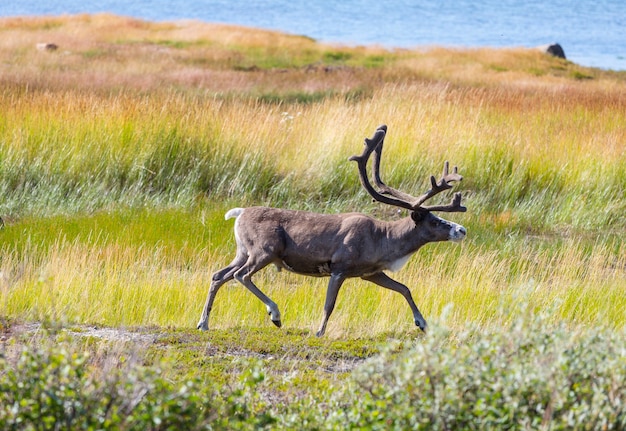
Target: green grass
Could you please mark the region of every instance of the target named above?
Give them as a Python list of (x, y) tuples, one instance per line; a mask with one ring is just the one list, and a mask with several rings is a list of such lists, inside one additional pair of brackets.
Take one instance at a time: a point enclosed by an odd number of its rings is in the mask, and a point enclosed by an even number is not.
[[(216, 205), (206, 202), (189, 209), (108, 211), (82, 216), (25, 219), (0, 231), (3, 242), (1, 267), (3, 286), (2, 306), (7, 316), (24, 320), (59, 319), (74, 323), (86, 323), (113, 326), (151, 325), (192, 328), (197, 321), (208, 287), (211, 272), (227, 264), (235, 255), (231, 221), (223, 221), (223, 212), (234, 204)], [(425, 246), (397, 278), (410, 286), (422, 310), (429, 319), (437, 319), (449, 304), (454, 310), (447, 323), (458, 328), (471, 320), (487, 327), (502, 325), (504, 316), (496, 316), (497, 308), (522, 300), (528, 303), (532, 311), (555, 306), (553, 320), (618, 328), (624, 326), (624, 257), (622, 240), (617, 237), (601, 239), (584, 235), (530, 237), (524, 232), (492, 232), (487, 219), (484, 225), (475, 217), (464, 224), (475, 234), (462, 245), (442, 244)], [(350, 281), (342, 291), (330, 327), (331, 336), (369, 336), (390, 331), (415, 333), (408, 307), (401, 296), (360, 281)], [(326, 280), (305, 278), (268, 268), (255, 277), (259, 286), (278, 303), (283, 312), (285, 328), (312, 330), (320, 320)], [(240, 285), (233, 283), (223, 288), (218, 296), (210, 327), (225, 328), (234, 326), (271, 327), (262, 304)], [(91, 306), (97, 297), (98, 307)]]
[[(345, 159), (360, 151), (360, 141), (372, 131), (361, 127), (374, 112), (392, 108), (409, 128), (390, 127), (383, 168), (385, 179), (403, 190), (420, 192), (428, 175), (438, 171), (444, 158), (460, 165), (469, 213), (450, 216), (470, 229), (469, 239), (462, 248), (447, 244), (424, 248), (399, 277), (414, 289), (426, 316), (437, 316), (448, 302), (456, 304), (455, 326), (472, 320), (488, 326), (502, 323), (490, 320), (494, 309), (501, 301), (514, 301), (518, 291), (532, 287), (530, 302), (535, 309), (557, 301), (564, 303), (560, 314), (566, 321), (623, 325), (621, 290), (624, 286), (623, 237), (625, 218), (626, 163), (617, 143), (624, 112), (599, 106), (585, 95), (574, 102), (546, 97), (531, 108), (525, 94), (512, 94), (508, 100), (486, 91), (479, 99), (480, 109), (471, 114), (475, 95), (469, 91), (418, 88), (386, 87), (370, 100), (347, 101), (341, 97), (304, 104), (285, 100), (278, 106), (235, 99), (228, 101), (176, 94), (92, 96), (66, 92), (56, 99), (37, 93), (4, 97), (5, 118), (0, 127), (5, 150), (0, 159), (0, 188), (5, 196), (0, 209), (7, 223), (2, 235), (2, 270), (6, 277), (3, 302), (8, 316), (32, 319), (56, 317), (103, 324), (193, 326), (212, 272), (233, 258), (232, 222), (222, 221), (228, 207), (263, 204), (328, 212), (362, 210), (389, 219), (393, 213), (373, 204), (359, 187), (355, 166)], [(342, 293), (350, 307), (339, 308), (336, 336), (362, 331), (411, 330), (406, 303), (387, 292), (358, 284)], [(268, 270), (259, 276), (259, 286), (272, 285), (271, 295), (287, 310), (291, 326), (308, 329), (318, 322), (325, 280), (309, 280)], [(214, 325), (267, 325), (259, 304), (239, 285), (219, 293)], [(102, 302), (97, 309), (89, 306), (95, 296)], [(604, 151), (591, 151), (591, 145), (602, 143)], [(573, 106), (562, 112), (559, 105)]]

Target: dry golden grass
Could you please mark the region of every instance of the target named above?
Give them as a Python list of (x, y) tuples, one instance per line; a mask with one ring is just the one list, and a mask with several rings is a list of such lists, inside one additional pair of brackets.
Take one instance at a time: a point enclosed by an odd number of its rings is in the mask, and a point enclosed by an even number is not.
[[(189, 21), (170, 23), (152, 23), (108, 15), (80, 15), (54, 18), (17, 18), (0, 20), (3, 37), (0, 43), (0, 54), (5, 65), (2, 81), (19, 85), (28, 83), (30, 87), (44, 87), (48, 89), (64, 89), (117, 90), (122, 89), (154, 90), (166, 85), (178, 85), (194, 88), (202, 88), (223, 93), (252, 90), (260, 85), (274, 88), (292, 88), (294, 84), (312, 89), (324, 89), (320, 80), (300, 69), (268, 72), (260, 69), (253, 61), (268, 57), (277, 59), (275, 64), (291, 65), (294, 57), (298, 66), (306, 65), (300, 61), (315, 62), (327, 47), (319, 46), (308, 38), (246, 28)], [(41, 42), (58, 44), (58, 50), (47, 52), (37, 51), (36, 44)], [(341, 71), (336, 75), (347, 83), (358, 73)]]
[[(493, 86), (529, 91), (550, 89), (557, 91), (583, 79), (587, 88), (611, 91), (620, 88), (626, 78), (621, 74), (585, 68), (527, 49), (484, 49), (460, 50), (437, 48), (419, 50), (388, 50), (378, 47), (347, 47), (319, 44), (306, 37), (234, 26), (188, 21), (157, 23), (104, 14), (38, 18), (0, 18), (0, 56), (3, 62), (3, 85), (27, 85), (31, 88), (102, 91), (129, 89), (153, 91), (169, 86), (178, 86), (191, 90), (204, 90), (223, 94), (256, 91), (323, 91), (332, 89), (344, 92), (387, 82), (409, 82), (417, 79), (443, 81), (450, 83)], [(53, 52), (37, 51), (36, 43), (55, 43), (59, 48)]]

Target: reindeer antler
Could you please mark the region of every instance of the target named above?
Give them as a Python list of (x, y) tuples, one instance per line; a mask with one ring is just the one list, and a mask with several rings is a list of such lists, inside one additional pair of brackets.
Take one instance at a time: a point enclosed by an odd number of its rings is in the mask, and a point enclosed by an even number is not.
[(384, 138), (386, 135), (387, 129), (387, 125), (380, 125), (377, 130), (384, 130), (385, 134), (379, 144), (374, 149), (373, 170), (374, 182), (382, 194), (388, 195), (392, 196), (401, 201), (405, 202), (413, 207), (416, 200), (416, 198), (410, 195), (388, 186), (380, 179), (380, 163), (382, 155), (382, 151), (384, 142)]
[[(369, 181), (366, 168), (367, 168), (367, 162), (371, 154), (384, 140), (387, 128), (386, 125), (382, 125), (375, 131), (374, 135), (371, 139), (365, 138), (365, 148), (363, 152), (360, 156), (353, 156), (348, 159), (351, 161), (356, 161), (358, 166), (360, 180), (362, 185), (369, 194), (376, 200), (383, 203), (411, 210), (413, 209), (409, 203), (401, 199), (386, 196), (375, 190)], [(379, 163), (380, 150), (377, 157), (378, 163)], [(381, 183), (378, 177), (379, 182)]]
[(438, 183), (433, 175), (430, 179), (432, 188), (419, 198), (416, 200), (416, 206), (426, 211), (462, 212), (467, 211), (466, 207), (461, 206), (461, 193), (456, 193), (450, 205), (443, 206), (435, 206), (423, 207), (422, 203), (439, 193), (452, 188), (454, 186), (449, 183), (456, 181), (462, 181), (463, 177), (458, 172), (458, 168), (455, 166), (452, 173), (449, 173), (449, 162), (445, 160), (442, 177)]
[(450, 204), (446, 205), (438, 206), (430, 206), (426, 207), (420, 206), (420, 209), (426, 211), (452, 212), (466, 212), (467, 208), (461, 204), (462, 195), (460, 191), (454, 194), (453, 199)]
[[(449, 162), (445, 162), (441, 180), (437, 182), (434, 176), (431, 176), (431, 189), (421, 196), (417, 198), (388, 186), (380, 179), (380, 163), (383, 145), (387, 130), (387, 125), (380, 125), (371, 139), (365, 138), (365, 144), (366, 148), (360, 156), (353, 156), (348, 159), (352, 161), (357, 161), (361, 183), (368, 193), (376, 200), (383, 203), (415, 211), (465, 212), (466, 208), (461, 205), (462, 193), (456, 193), (450, 205), (430, 206), (426, 207), (421, 205), (427, 200), (440, 193), (453, 187), (450, 183), (456, 181), (461, 181), (462, 177), (455, 166), (452, 173), (449, 172)], [(367, 175), (366, 164), (372, 152), (374, 152), (373, 169), (374, 181), (380, 192), (372, 186)]]

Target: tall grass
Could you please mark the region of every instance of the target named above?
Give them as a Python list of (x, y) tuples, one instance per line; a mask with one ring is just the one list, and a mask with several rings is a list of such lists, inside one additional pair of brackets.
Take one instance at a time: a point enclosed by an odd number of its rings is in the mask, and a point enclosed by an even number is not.
[[(1, 314), (30, 319), (55, 318), (112, 325), (194, 325), (204, 300), (211, 272), (228, 263), (235, 252), (230, 223), (221, 218), (228, 207), (262, 204), (331, 212), (361, 210), (386, 219), (398, 217), (395, 211), (370, 203), (348, 158), (360, 152), (362, 142), (381, 122), (389, 125), (382, 170), (386, 182), (410, 193), (420, 194), (446, 159), (460, 167), (468, 213), (449, 216), (468, 227), (469, 237), (463, 246), (440, 244), (422, 249), (397, 279), (409, 285), (427, 318), (438, 318), (449, 303), (454, 305), (448, 317), (454, 327), (471, 320), (487, 326), (499, 326), (507, 317), (495, 313), (499, 306), (526, 298), (531, 310), (555, 306), (555, 319), (595, 325), (623, 326), (626, 213), (626, 91), (624, 75), (587, 69), (528, 50), (390, 51), (373, 48), (328, 47), (306, 38), (203, 24), (155, 24), (103, 15), (33, 20), (3, 20), (5, 37), (0, 52), (7, 70), (0, 78), (0, 213), (6, 225), (0, 232)], [(332, 335), (411, 330), (409, 309), (399, 295), (355, 281), (343, 289), (329, 331)], [(258, 275), (258, 284), (282, 307), (286, 326), (313, 328), (319, 321), (325, 282), (267, 270)], [(268, 325), (262, 305), (240, 286), (228, 285), (219, 293), (211, 324), (217, 327)], [(37, 53), (34, 40), (56, 40), (65, 52)], [(582, 72), (593, 79), (576, 79)]]
[[(209, 284), (211, 271), (226, 264), (233, 255), (234, 246), (229, 224), (221, 220), (221, 211), (198, 209), (191, 212), (174, 211), (112, 214), (65, 221), (53, 236), (47, 232), (60, 221), (57, 217), (47, 222), (25, 222), (20, 232), (4, 234), (0, 282), (3, 313), (23, 319), (51, 319), (74, 323), (86, 322), (111, 326), (149, 325), (191, 327), (199, 317)], [(491, 327), (506, 324), (516, 316), (497, 312), (520, 302), (528, 303), (530, 313), (549, 308), (555, 321), (618, 328), (626, 324), (624, 316), (626, 277), (623, 245), (618, 240), (595, 244), (579, 243), (579, 238), (562, 240), (559, 244), (508, 238), (503, 243), (474, 239), (461, 246), (441, 244), (426, 247), (396, 278), (412, 287), (416, 300), (426, 316), (435, 320), (446, 314), (449, 327), (461, 327), (470, 321)], [(364, 336), (387, 331), (414, 331), (409, 307), (401, 296), (360, 281), (349, 281), (342, 290), (329, 330), (330, 336)], [(321, 317), (326, 280), (300, 277), (268, 268), (255, 277), (260, 287), (280, 305), (286, 328), (314, 329)], [(220, 290), (211, 321), (212, 328), (270, 325), (262, 304), (240, 285), (230, 284)]]
[[(347, 157), (360, 151), (360, 143), (381, 122), (389, 123), (390, 129), (384, 164), (389, 181), (409, 190), (420, 191), (427, 176), (439, 170), (441, 161), (447, 158), (460, 166), (466, 177), (465, 187), (472, 191), (476, 210), (500, 213), (513, 211), (513, 220), (538, 230), (559, 226), (589, 228), (623, 226), (626, 181), (622, 123), (626, 121), (622, 104), (608, 110), (601, 99), (593, 104), (583, 98), (544, 100), (536, 106), (521, 106), (503, 111), (503, 97), (486, 92), (477, 97), (474, 91), (421, 84), (410, 86), (383, 86), (368, 100), (356, 104), (337, 98), (310, 105), (277, 106), (247, 101), (224, 102), (211, 97), (200, 100), (182, 95), (96, 97), (71, 93), (50, 95), (38, 93), (3, 98), (4, 121), (0, 125), (2, 144), (0, 189), (5, 197), (0, 207), (1, 213), (15, 217), (23, 213), (52, 213), (60, 211), (92, 211), (117, 205), (188, 205), (200, 196), (210, 197), (231, 196), (245, 201), (265, 201), (280, 205), (305, 201), (353, 200), (358, 188), (354, 166), (346, 162)], [(511, 98), (536, 98), (512, 91)]]

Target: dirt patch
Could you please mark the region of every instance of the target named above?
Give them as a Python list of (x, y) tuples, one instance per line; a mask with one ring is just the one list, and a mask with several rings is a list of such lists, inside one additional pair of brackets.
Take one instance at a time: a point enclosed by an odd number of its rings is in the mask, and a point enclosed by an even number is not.
[(154, 344), (158, 339), (160, 334), (148, 333), (144, 331), (135, 331), (127, 329), (113, 328), (105, 328), (93, 326), (82, 326), (77, 329), (66, 329), (65, 331), (72, 336), (81, 337), (92, 337), (113, 342), (127, 342), (147, 344)]
[(62, 332), (75, 337), (92, 337), (113, 342), (130, 342), (153, 343), (158, 340), (159, 334), (147, 332), (146, 330), (134, 330), (122, 328), (112, 328), (83, 325), (76, 325), (66, 328), (46, 327), (38, 322), (32, 322), (28, 323), (17, 323), (0, 325), (0, 341), (4, 342), (11, 338), (20, 339), (44, 335), (44, 333), (57, 333)]
[(124, 350), (126, 345), (132, 350), (137, 348), (141, 351), (148, 349), (166, 356), (185, 355), (215, 364), (217, 362), (236, 363), (238, 359), (251, 359), (266, 362), (278, 373), (287, 373), (299, 368), (314, 369), (326, 374), (333, 375), (349, 373), (378, 351), (366, 341), (353, 341), (359, 344), (355, 347), (346, 346), (347, 341), (319, 340), (302, 331), (278, 331), (272, 328), (266, 330), (242, 328), (226, 330), (215, 330), (208, 334), (200, 331), (153, 327), (126, 328), (105, 327), (89, 325), (47, 326), (39, 322), (1, 322), (0, 327), (0, 344), (8, 345), (12, 340), (16, 341), (15, 345), (36, 344), (38, 340), (45, 338), (51, 339), (61, 334), (65, 334), (75, 339), (94, 339), (107, 343), (116, 344)]

